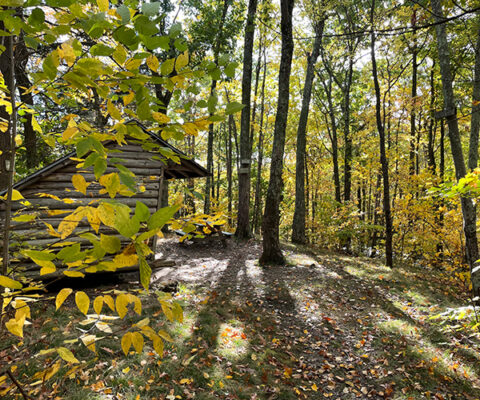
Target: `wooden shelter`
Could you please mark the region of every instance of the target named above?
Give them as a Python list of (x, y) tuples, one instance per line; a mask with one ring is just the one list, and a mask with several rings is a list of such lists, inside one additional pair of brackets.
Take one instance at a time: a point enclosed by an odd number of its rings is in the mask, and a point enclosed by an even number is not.
[[(41, 248), (60, 241), (48, 232), (48, 225), (57, 229), (63, 218), (80, 206), (94, 205), (97, 200), (110, 198), (107, 193), (99, 193), (103, 187), (94, 179), (93, 166), (86, 168), (77, 168), (78, 161), (76, 152), (72, 152), (16, 183), (14, 187), (23, 195), (26, 201), (14, 202), (12, 206), (14, 220), (11, 224), (12, 232), (10, 244), (13, 250), (21, 244), (34, 248)], [(119, 163), (134, 173), (137, 187), (142, 189), (130, 197), (118, 195), (114, 198), (133, 209), (138, 201), (143, 202), (152, 214), (161, 207), (163, 183), (165, 179), (180, 179), (204, 177), (209, 175), (208, 171), (185, 154), (134, 120), (127, 124), (137, 124), (148, 137), (146, 141), (138, 139), (138, 135), (125, 136), (126, 144), (120, 145), (113, 141), (103, 144), (108, 153), (106, 174), (119, 171), (118, 167)], [(68, 240), (88, 244), (87, 240), (76, 235), (91, 229), (85, 217)], [(73, 188), (72, 177), (77, 174), (82, 175), (89, 184), (86, 195)], [(0, 199), (0, 226), (4, 226), (5, 216), (5, 205)], [(19, 215), (36, 215), (32, 221), (18, 220)], [(108, 232), (109, 228), (101, 227), (99, 233)], [(173, 160), (165, 156), (172, 156)], [(6, 194), (4, 190), (0, 195)]]

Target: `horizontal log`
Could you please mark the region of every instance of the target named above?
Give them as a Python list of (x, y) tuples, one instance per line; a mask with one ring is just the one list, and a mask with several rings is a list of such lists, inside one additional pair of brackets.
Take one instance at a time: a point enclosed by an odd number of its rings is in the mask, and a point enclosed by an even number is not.
[[(59, 278), (69, 278), (63, 274), (68, 269), (62, 268), (51, 274), (39, 275), (37, 271), (25, 271), (24, 275), (28, 276), (37, 281), (48, 281)], [(80, 271), (87, 275), (98, 274), (118, 274), (134, 272), (138, 272), (139, 269), (138, 266), (132, 266), (120, 268), (114, 271), (106, 271), (92, 272)], [(160, 263), (158, 259), (156, 262), (149, 264), (152, 270), (163, 268), (170, 268), (175, 266), (175, 261), (169, 260), (162, 260)], [(75, 271), (75, 268), (70, 270)]]
[[(68, 209), (73, 210), (80, 206), (85, 206), (90, 205), (94, 207), (97, 206), (99, 201), (106, 199), (96, 198), (91, 198), (77, 199), (72, 196), (68, 198), (76, 201), (69, 204), (64, 202), (48, 198), (26, 198), (32, 205), (28, 207), (29, 210), (39, 207), (46, 207), (53, 209), (63, 210)], [(153, 197), (148, 199), (142, 199), (142, 201), (147, 207), (152, 208), (156, 207), (159, 201)], [(134, 208), (138, 199), (132, 198), (122, 198), (121, 203)], [(12, 210), (18, 210), (26, 208), (25, 206), (18, 202), (14, 202), (12, 205)], [(4, 210), (4, 205), (0, 205), (0, 210)]]
[[(71, 182), (72, 176), (74, 174), (66, 173), (62, 173), (56, 172), (45, 176), (41, 179), (45, 181), (64, 182)], [(159, 178), (158, 175), (140, 175), (136, 177), (136, 182), (139, 184), (144, 182), (146, 183), (154, 181), (158, 181)], [(81, 173), (84, 177), (87, 182), (92, 182), (96, 180), (93, 174), (89, 173)]]
[[(56, 196), (60, 198), (70, 198), (72, 197), (81, 199), (88, 198), (110, 198), (109, 193), (99, 194), (99, 189), (103, 188), (98, 185), (91, 185), (87, 187), (87, 193), (86, 195), (73, 189), (69, 190), (49, 190), (41, 193), (47, 193)], [(158, 198), (158, 190), (145, 190), (144, 192), (140, 192), (128, 198), (134, 198), (140, 200), (143, 198)], [(26, 189), (21, 192), (25, 198), (32, 198), (37, 199), (42, 197), (38, 197), (39, 191), (35, 189)], [(119, 200), (125, 198), (124, 196), (118, 195), (115, 198)]]
[[(70, 181), (60, 182), (56, 181), (44, 180), (28, 185), (28, 189), (20, 190), (22, 194), (25, 190), (30, 190), (33, 192), (44, 192), (49, 193), (53, 190), (59, 190), (68, 189), (75, 190), (71, 182), (71, 176)], [(158, 190), (159, 186), (158, 181), (148, 180), (143, 184), (146, 190)], [(93, 181), (89, 181), (90, 185), (88, 189), (98, 189), (102, 187), (101, 185)]]
[[(153, 168), (146, 168), (141, 166), (137, 168), (135, 167), (128, 169), (137, 176), (159, 176), (161, 173), (161, 167), (157, 166)], [(86, 170), (82, 168), (78, 168), (74, 165), (69, 165), (57, 171), (56, 173), (71, 174), (84, 174)], [(117, 168), (113, 166), (108, 166), (104, 174), (107, 174), (120, 171)], [(86, 171), (92, 171), (89, 167)]]

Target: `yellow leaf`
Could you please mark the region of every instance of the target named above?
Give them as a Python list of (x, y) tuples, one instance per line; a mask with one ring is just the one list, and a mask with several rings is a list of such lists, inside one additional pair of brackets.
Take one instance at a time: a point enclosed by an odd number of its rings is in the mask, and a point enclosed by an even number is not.
[(73, 291), (71, 288), (64, 288), (57, 294), (56, 299), (56, 309), (57, 311), (62, 304), (63, 304), (66, 299)]
[(148, 66), (151, 70), (155, 72), (157, 71), (160, 64), (156, 56), (152, 55), (150, 55), (146, 60)]
[(102, 297), (104, 301), (112, 311), (115, 311), (115, 306), (113, 298), (109, 295), (106, 295)]
[(121, 120), (122, 118), (122, 116), (120, 112), (110, 99), (107, 102), (107, 110), (111, 117), (116, 120)]
[(97, 215), (103, 224), (109, 227), (114, 227), (115, 223), (115, 211), (113, 207), (109, 204), (107, 203), (103, 203), (97, 208), (96, 213)]
[(116, 48), (113, 54), (113, 57), (116, 62), (121, 65), (123, 65), (126, 59), (127, 55), (127, 54), (124, 48), (120, 43)]
[(109, 1), (107, 0), (97, 0), (97, 4), (101, 12), (106, 12), (109, 8)]
[(25, 320), (25, 318), (18, 320), (18, 321), (12, 318), (13, 319), (11, 319), (5, 323), (5, 327), (9, 330), (8, 331), (17, 336), (22, 337), (23, 337), (23, 327)]
[(134, 98), (135, 94), (134, 92), (130, 91), (127, 95), (123, 96), (123, 100), (124, 106), (126, 106), (132, 102)]
[(184, 378), (182, 379), (181, 379), (179, 383), (182, 384), (189, 384), (193, 382), (193, 380), (192, 379)]
[(170, 122), (170, 118), (166, 115), (164, 113), (156, 112), (152, 112), (152, 115), (157, 122), (161, 124), (165, 124)]
[(35, 132), (42, 133), (42, 130), (37, 120), (36, 120), (34, 115), (32, 115), (31, 124), (32, 122), (32, 127)]
[(180, 54), (177, 58), (175, 66), (175, 68), (178, 72), (179, 71), (185, 67), (187, 64), (188, 66), (189, 58), (188, 51), (183, 52), (185, 53)]
[(123, 319), (127, 312), (128, 311), (127, 306), (129, 303), (128, 296), (125, 294), (121, 294), (117, 296), (116, 301), (116, 309), (119, 316)]
[(77, 191), (83, 193), (85, 196), (86, 194), (86, 190), (89, 184), (88, 185), (83, 175), (77, 174), (76, 174), (72, 176), (72, 183), (74, 187)]
[(102, 309), (104, 300), (103, 296), (97, 296), (94, 301), (93, 304), (94, 311), (98, 314), (100, 314)]
[(95, 352), (95, 346), (96, 336), (92, 335), (87, 335), (83, 337), (81, 337), (81, 339), (85, 346), (91, 350), (91, 351)]
[(130, 371), (130, 367), (125, 367), (127, 368), (122, 369), (122, 373), (126, 373), (125, 374), (129, 372)]
[(75, 298), (76, 304), (79, 309), (82, 313), (86, 315), (88, 311), (90, 303), (90, 300), (88, 296), (85, 292), (81, 291), (80, 291), (76, 293)]
[(122, 253), (115, 256), (115, 257), (113, 261), (119, 268), (124, 267), (133, 266), (137, 264), (138, 262), (138, 256), (135, 254), (128, 254)]
[(23, 287), (21, 283), (10, 278), (5, 276), (0, 275), (0, 286), (1, 286), (12, 289), (20, 289)]
[(316, 384), (314, 383), (311, 387), (312, 390), (316, 392), (317, 390), (318, 392), (318, 388)]
[(76, 58), (73, 47), (68, 43), (64, 42), (61, 47), (63, 53), (63, 57), (69, 67), (72, 66), (76, 59)]
[(169, 334), (164, 330), (159, 330), (158, 333), (159, 336), (165, 340), (169, 342), (173, 342), (173, 340)]
[(78, 359), (76, 358), (70, 350), (64, 347), (59, 347), (55, 350), (57, 350), (57, 352), (62, 359), (70, 363), (79, 363)]
[(52, 261), (38, 260), (34, 260), (34, 262), (42, 267), (40, 270), (40, 275), (43, 275), (53, 273), (56, 271), (56, 268)]
[(12, 191), (12, 201), (17, 201), (23, 199), (24, 199), (24, 198), (18, 190), (14, 189)]
[(184, 128), (185, 133), (192, 136), (196, 136), (198, 135), (198, 131), (197, 126), (193, 123), (186, 123), (182, 125), (183, 130)]
[(128, 352), (132, 344), (132, 333), (130, 332), (128, 332), (124, 334), (122, 338), (121, 343), (122, 350), (123, 350), (125, 355), (128, 355)]
[(161, 357), (163, 357), (164, 344), (161, 338), (157, 336), (153, 336), (152, 340), (154, 349), (157, 354)]
[(23, 140), (21, 136), (20, 135), (16, 135), (15, 138), (15, 143), (17, 147), (21, 146), (23, 142)]
[(72, 271), (66, 270), (68, 271), (64, 271), (63, 274), (68, 277), (77, 278), (81, 277), (81, 278), (85, 277), (85, 274), (79, 271)]
[(131, 294), (129, 294), (128, 297), (130, 302), (133, 303), (134, 303), (134, 311), (139, 315), (141, 314), (142, 308), (141, 300), (136, 296)]
[(67, 127), (67, 129), (63, 132), (62, 137), (63, 140), (66, 141), (73, 137), (74, 136), (79, 132), (79, 129), (75, 126), (70, 126), (72, 127)]
[(139, 68), (139, 67), (142, 63), (142, 61), (141, 59), (137, 59), (131, 58), (126, 62), (125, 67), (127, 70), (132, 71)]
[(143, 349), (144, 341), (142, 334), (138, 332), (133, 332), (132, 335), (132, 342), (135, 349), (137, 353), (141, 353)]

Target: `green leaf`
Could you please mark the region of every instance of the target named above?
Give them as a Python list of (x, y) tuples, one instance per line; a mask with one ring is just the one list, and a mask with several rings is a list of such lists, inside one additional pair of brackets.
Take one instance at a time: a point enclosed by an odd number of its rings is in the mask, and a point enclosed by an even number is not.
[(92, 149), (92, 142), (89, 137), (84, 139), (82, 139), (76, 143), (76, 149), (77, 157), (82, 157), (88, 152)]
[(121, 19), (121, 23), (124, 25), (127, 24), (130, 20), (130, 11), (128, 7), (124, 5), (122, 5), (116, 9), (117, 12), (120, 16), (122, 20)]
[(101, 43), (95, 45), (90, 49), (90, 53), (95, 56), (109, 56), (113, 54), (115, 50), (115, 49)]
[(224, 72), (226, 76), (230, 78), (234, 78), (235, 76), (235, 71), (238, 66), (238, 63), (236, 62), (231, 62), (225, 67)]
[(55, 255), (56, 254), (45, 251), (28, 250), (24, 250), (23, 249), (22, 254), (30, 258), (42, 261), (50, 261), (54, 259), (55, 259)]
[(147, 16), (141, 15), (140, 14), (135, 21), (134, 25), (138, 33), (148, 36), (153, 36), (154, 34), (158, 33), (158, 29), (155, 23), (151, 21), (150, 20)]
[(175, 59), (168, 59), (162, 63), (160, 70), (162, 75), (167, 76), (172, 73), (174, 69)]
[(114, 226), (121, 235), (129, 238), (138, 233), (140, 229), (140, 222), (136, 216), (130, 218), (129, 213), (129, 207), (120, 207), (116, 209), (115, 221)]
[(177, 23), (176, 23), (172, 25), (169, 32), (169, 35), (171, 38), (175, 38), (181, 33), (182, 29), (181, 24)]
[(174, 215), (181, 205), (172, 205), (174, 206), (165, 207), (160, 209), (153, 214), (149, 219), (147, 225), (149, 230), (162, 228)]
[(159, 2), (154, 2), (150, 3), (146, 3), (142, 4), (141, 9), (142, 13), (146, 15), (147, 16), (154, 16), (158, 14), (160, 9), (161, 3)]
[(94, 172), (96, 179), (98, 179), (103, 175), (107, 168), (107, 162), (105, 158), (101, 157), (100, 157), (95, 161), (94, 168)]
[(56, 76), (57, 72), (57, 67), (53, 58), (52, 54), (50, 54), (44, 59), (43, 64), (43, 70), (44, 72), (50, 80), (54, 80)]
[(237, 102), (232, 102), (228, 103), (225, 110), (225, 114), (229, 115), (232, 114), (236, 113), (242, 110), (242, 109), (246, 106), (242, 104)]
[(144, 203), (138, 201), (136, 202), (135, 215), (139, 221), (143, 222), (147, 221), (150, 216), (150, 212), (148, 208)]
[(149, 265), (146, 261), (144, 257), (140, 257), (139, 260), (139, 265), (140, 281), (143, 287), (147, 290), (148, 290), (152, 271), (150, 266)]
[(116, 253), (121, 250), (121, 242), (119, 238), (115, 236), (113, 236), (101, 234), (100, 240), (100, 244), (103, 250), (107, 251), (106, 252), (111, 254)]

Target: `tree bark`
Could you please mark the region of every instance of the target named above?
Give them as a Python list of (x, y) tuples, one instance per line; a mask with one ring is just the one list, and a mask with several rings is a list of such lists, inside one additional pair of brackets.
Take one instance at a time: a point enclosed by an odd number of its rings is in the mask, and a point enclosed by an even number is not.
[[(480, 130), (480, 25), (477, 34), (477, 40), (475, 50), (475, 60), (473, 81), (472, 100), (472, 106), (471, 127), (470, 132), (469, 155), (468, 168), (471, 170), (476, 169), (478, 162), (479, 130)], [(478, 23), (480, 23), (480, 13), (478, 13)]]
[(281, 0), (281, 22), (282, 44), (279, 78), (279, 83), (277, 109), (275, 123), (270, 172), (270, 177), (266, 200), (262, 227), (263, 237), (263, 250), (260, 260), (261, 264), (271, 263), (282, 264), (285, 260), (280, 247), (279, 234), (280, 205), (283, 195), (283, 161), (288, 113), (289, 103), (289, 90), (291, 67), (294, 45), (292, 31), (292, 16), (294, 0)]
[[(14, 150), (11, 145), (12, 142), (10, 136), (10, 116), (7, 112), (5, 106), (0, 106), (0, 121), (7, 124), (8, 128), (6, 132), (0, 132), (0, 191), (6, 189), (9, 184), (9, 169), (7, 164), (10, 164), (11, 152)], [(7, 35), (0, 38), (0, 44), (6, 48), (0, 55), (0, 71), (7, 86), (9, 85), (13, 71), (11, 67), (10, 52), (10, 39)], [(4, 30), (4, 25), (2, 21), (0, 21), (0, 30)]]
[(258, 152), (257, 165), (257, 171), (255, 187), (254, 210), (253, 224), (254, 232), (259, 235), (260, 222), (261, 220), (261, 182), (263, 159), (264, 128), (263, 126), (265, 106), (265, 87), (267, 66), (266, 59), (266, 54), (264, 49), (264, 59), (263, 72), (261, 94), (260, 116), (259, 127)]
[(315, 39), (312, 50), (312, 53), (307, 56), (307, 67), (305, 81), (303, 91), (302, 104), (297, 132), (296, 163), (295, 198), (295, 207), (293, 219), (292, 234), (292, 242), (302, 244), (307, 243), (305, 221), (306, 217), (305, 202), (305, 172), (306, 136), (308, 119), (314, 76), (314, 70), (320, 51), (321, 44), (324, 25), (324, 19), (315, 24)]
[(237, 228), (235, 233), (238, 238), (246, 239), (252, 236), (250, 225), (250, 187), (251, 155), (250, 126), (251, 91), (253, 46), (254, 42), (255, 22), (255, 17), (257, 5), (257, 0), (249, 0), (247, 19), (245, 30), (245, 38), (243, 62), (242, 91), (242, 103), (245, 107), (242, 109), (241, 118), (240, 141), (240, 168), (238, 172), (238, 182), (239, 186), (237, 218)]
[(416, 20), (416, 11), (414, 8), (412, 18), (412, 27), (414, 30), (413, 44), (412, 51), (412, 76), (411, 99), (410, 128), (410, 148), (409, 159), (410, 163), (409, 168), (409, 173), (411, 176), (415, 175), (416, 168), (415, 167), (416, 143), (416, 108), (417, 86), (417, 73), (418, 69), (417, 56), (417, 41), (415, 32)]
[[(383, 205), (385, 224), (385, 246), (386, 266), (393, 268), (393, 231), (390, 204), (389, 172), (388, 167), (388, 160), (386, 155), (385, 136), (384, 126), (382, 121), (381, 110), (381, 96), (377, 70), (375, 51), (375, 34), (372, 29), (371, 38), (371, 48), (372, 72), (375, 90), (376, 108), (376, 120), (380, 143), (380, 156), (383, 184)], [(370, 20), (372, 28), (374, 25), (375, 0), (372, 1), (371, 16)]]
[[(213, 51), (214, 57), (214, 62), (217, 66), (220, 48), (222, 41), (223, 26), (224, 26), (228, 9), (230, 5), (230, 0), (224, 0), (222, 15), (219, 23), (218, 34), (215, 42)], [(213, 174), (213, 152), (214, 130), (214, 122), (209, 125), (207, 144), (207, 170)], [(206, 179), (205, 189), (204, 196), (205, 194), (204, 205), (204, 213), (209, 215), (211, 206), (211, 192), (213, 185), (213, 177), (209, 175)], [(212, 79), (210, 94), (211, 96), (215, 95), (217, 81)]]
[[(448, 132), (451, 150), (455, 168), (456, 178), (458, 180), (465, 176), (467, 172), (464, 159), (458, 123), (453, 90), (453, 80), (450, 62), (450, 51), (447, 39), (446, 27), (442, 9), (441, 0), (430, 0), (435, 21), (439, 23), (435, 27), (437, 39), (437, 49), (439, 61), (443, 93), (444, 101), (444, 111), (448, 126)], [(475, 264), (479, 257), (476, 230), (476, 220), (475, 207), (471, 198), (461, 197), (461, 201), (463, 220), (463, 226), (465, 239), (466, 257), (470, 268), (472, 287), (474, 296), (478, 296), (480, 287), (480, 273), (478, 272)], [(474, 150), (470, 148), (470, 153)]]

